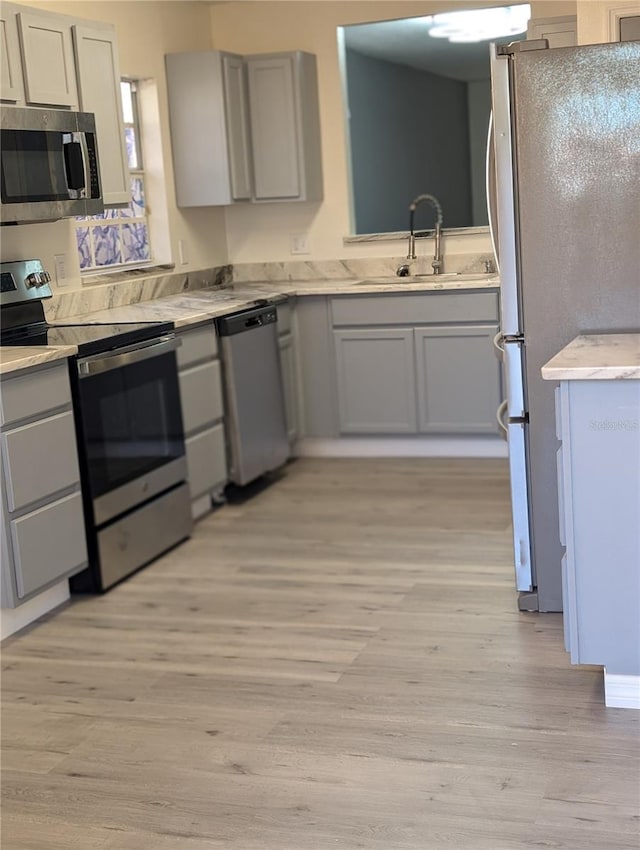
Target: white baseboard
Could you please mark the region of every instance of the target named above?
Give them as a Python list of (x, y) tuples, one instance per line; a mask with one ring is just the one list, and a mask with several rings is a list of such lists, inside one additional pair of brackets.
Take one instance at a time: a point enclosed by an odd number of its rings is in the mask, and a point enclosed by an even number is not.
[(30, 600), (15, 608), (2, 609), (0, 613), (0, 639), (3, 640), (36, 620), (40, 617), (67, 601), (70, 597), (69, 585), (68, 580), (64, 580)]
[(605, 705), (608, 707), (613, 707), (635, 709), (640, 709), (640, 676), (635, 675), (613, 674), (609, 674), (605, 667), (604, 672), (605, 696)]
[(303, 438), (296, 443), (293, 456), (302, 457), (473, 457), (504, 458), (508, 456), (506, 443), (498, 437), (424, 437), (375, 438)]

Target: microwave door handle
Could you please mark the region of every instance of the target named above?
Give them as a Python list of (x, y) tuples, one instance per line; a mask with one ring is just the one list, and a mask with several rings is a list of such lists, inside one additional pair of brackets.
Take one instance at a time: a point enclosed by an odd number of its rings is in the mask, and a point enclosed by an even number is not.
[(82, 134), (71, 133), (69, 141), (63, 142), (65, 171), (67, 186), (71, 197), (77, 198), (82, 197), (83, 190), (86, 188), (86, 181), (87, 167), (86, 152), (83, 146)]

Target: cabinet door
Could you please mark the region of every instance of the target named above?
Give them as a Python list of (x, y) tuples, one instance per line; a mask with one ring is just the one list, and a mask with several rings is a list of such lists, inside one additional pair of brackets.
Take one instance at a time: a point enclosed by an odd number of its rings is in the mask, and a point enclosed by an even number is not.
[(78, 76), (80, 110), (95, 113), (95, 118), (103, 196), (105, 205), (127, 205), (130, 199), (129, 173), (124, 138), (121, 101), (119, 65), (115, 32), (111, 30), (84, 26), (73, 26), (73, 37)]
[(189, 487), (192, 500), (223, 486), (227, 483), (226, 450), (224, 436), (224, 427), (222, 423), (186, 439), (185, 444)]
[(280, 362), (282, 371), (288, 439), (290, 443), (294, 443), (298, 435), (297, 400), (297, 383), (296, 378), (295, 355), (292, 336), (289, 334), (279, 337)]
[(563, 17), (530, 19), (527, 32), (527, 39), (547, 39), (550, 48), (574, 46), (577, 44), (577, 20), (576, 16), (567, 16)]
[(232, 203), (224, 98), (223, 69), (220, 52), (213, 50), (167, 54), (165, 58), (172, 152), (177, 203), (179, 207), (226, 205)]
[[(2, 434), (2, 451), (7, 487), (7, 503), (10, 510), (14, 511), (53, 495), (57, 492), (75, 486), (79, 481), (79, 471), (73, 414), (69, 411), (21, 426)], [(49, 449), (55, 447), (54, 452)]]
[(11, 522), (11, 533), (14, 555), (18, 597), (22, 598), (86, 566), (87, 554), (81, 493), (74, 493)]
[(189, 434), (215, 422), (223, 417), (223, 404), (220, 363), (216, 361), (197, 365), (179, 372), (179, 382), (185, 434)]
[(299, 197), (301, 193), (298, 148), (298, 119), (295, 99), (293, 55), (261, 58), (253, 57), (248, 60), (250, 115), (256, 200), (262, 200)]
[(14, 103), (23, 101), (22, 80), (22, 72), (20, 61), (18, 38), (15, 12), (3, 9), (0, 13), (0, 96), (2, 100)]
[(492, 340), (498, 328), (492, 326), (452, 326), (416, 329), (416, 368), (418, 381), (419, 428), (422, 433), (476, 433), (496, 433), (497, 425), (495, 416), (501, 397), (499, 364), (493, 353)]
[(248, 106), (244, 63), (241, 56), (223, 55), (222, 60), (225, 101), (226, 123), (231, 189), (233, 200), (247, 200), (251, 198), (252, 188), (252, 178), (249, 145)]
[(70, 25), (63, 20), (57, 20), (55, 16), (41, 15), (34, 13), (19, 12), (17, 16), (20, 39), (22, 50), (26, 103), (59, 106), (77, 107), (77, 92), (73, 51)]
[(388, 329), (362, 329), (334, 331), (334, 337), (338, 388), (340, 432), (344, 434), (415, 434), (417, 429), (413, 330), (409, 328)]

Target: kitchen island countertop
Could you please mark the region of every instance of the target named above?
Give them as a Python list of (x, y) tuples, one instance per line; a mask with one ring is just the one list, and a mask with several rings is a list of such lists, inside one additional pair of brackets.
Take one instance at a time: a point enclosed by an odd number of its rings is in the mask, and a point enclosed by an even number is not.
[(542, 367), (542, 377), (546, 380), (617, 380), (640, 379), (640, 333), (625, 333), (621, 334), (604, 334), (580, 335), (565, 347)]

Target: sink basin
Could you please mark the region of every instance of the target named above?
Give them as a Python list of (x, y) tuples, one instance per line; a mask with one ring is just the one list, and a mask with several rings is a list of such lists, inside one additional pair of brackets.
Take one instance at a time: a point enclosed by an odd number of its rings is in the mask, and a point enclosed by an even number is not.
[(438, 275), (411, 275), (402, 277), (394, 276), (366, 279), (357, 281), (356, 285), (405, 284), (413, 284), (442, 283), (456, 281), (484, 281), (488, 282), (494, 280), (498, 282), (499, 279), (495, 272), (487, 273), (479, 273), (446, 273)]

